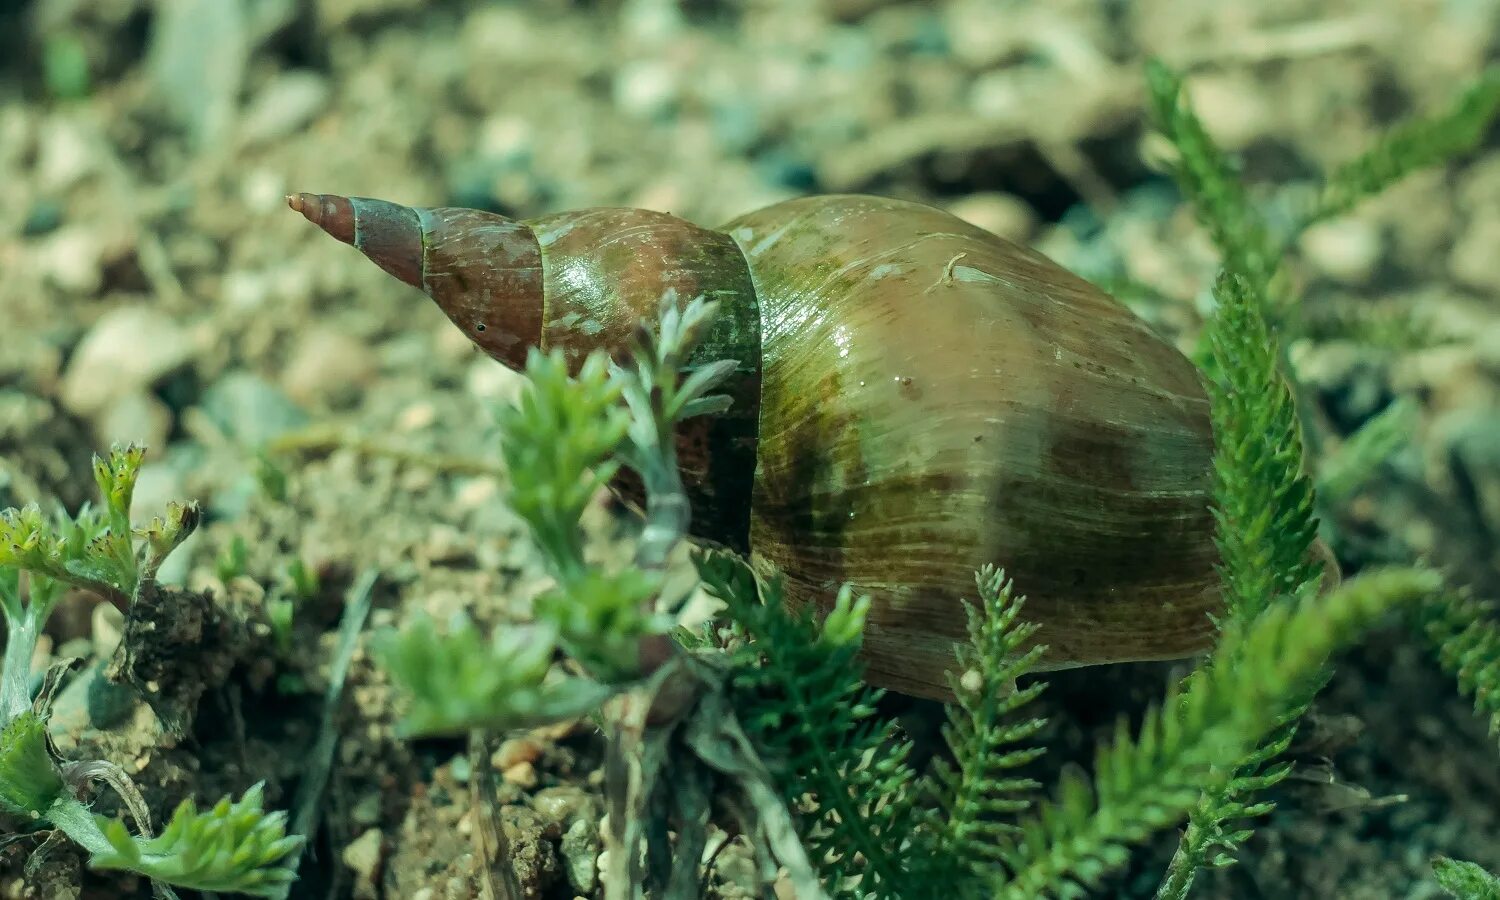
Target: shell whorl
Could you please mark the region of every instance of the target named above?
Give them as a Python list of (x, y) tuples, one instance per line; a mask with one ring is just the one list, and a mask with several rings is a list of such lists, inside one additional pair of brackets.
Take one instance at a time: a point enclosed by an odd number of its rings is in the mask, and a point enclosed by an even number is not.
[(1028, 599), (1023, 615), (1040, 626), (1044, 668), (1186, 656), (1208, 647), (1215, 631), (1207, 614), (1217, 603), (1209, 498), (1213, 444), (1206, 396), (1194, 365), (1119, 303), (1035, 252), (1012, 244), (930, 207), (878, 197), (822, 197), (791, 201), (749, 214), (725, 226), (749, 259), (764, 319), (762, 413), (750, 541), (761, 564), (785, 573), (791, 599), (825, 603), (845, 581), (874, 597), (866, 639), (871, 681), (909, 693), (944, 698), (954, 641), (964, 640), (966, 619), (959, 601), (975, 599), (974, 570), (985, 564), (1002, 565)]

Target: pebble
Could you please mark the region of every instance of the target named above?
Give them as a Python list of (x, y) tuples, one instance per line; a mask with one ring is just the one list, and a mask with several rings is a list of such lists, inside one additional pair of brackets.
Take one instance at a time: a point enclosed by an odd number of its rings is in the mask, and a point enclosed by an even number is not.
[(488, 358), (477, 358), (470, 365), (466, 378), (466, 387), (470, 394), (482, 400), (511, 403), (517, 399), (526, 382), (523, 376)]
[(1500, 292), (1500, 267), (1495, 264), (1496, 247), (1500, 245), (1500, 216), (1490, 216), (1471, 222), (1469, 226), (1461, 231), (1449, 255), (1448, 268), (1455, 279), (1468, 286), (1491, 293)]
[(596, 803), (592, 796), (573, 785), (561, 785), (542, 789), (532, 796), (530, 801), (533, 808), (546, 819), (564, 825), (576, 818), (592, 819), (596, 817)]
[(436, 421), (437, 416), (436, 407), (432, 402), (421, 401), (404, 408), (397, 417), (396, 426), (399, 431), (406, 432), (413, 432), (422, 430), (430, 426)]
[(290, 71), (276, 77), (257, 94), (242, 118), (241, 138), (248, 143), (275, 142), (304, 128), (315, 119), (327, 105), (332, 92), (326, 78), (308, 71)]
[(186, 331), (166, 314), (146, 306), (126, 306), (113, 309), (100, 318), (77, 346), (64, 374), (61, 387), (61, 401), (71, 412), (84, 417), (92, 417), (120, 398), (142, 391), (189, 359), (193, 351), (192, 343)]
[(101, 149), (94, 145), (95, 135), (88, 134), (78, 122), (66, 118), (56, 117), (45, 121), (39, 129), (36, 167), (34, 171), (35, 185), (41, 193), (63, 193), (97, 168)]
[(585, 896), (593, 896), (598, 880), (597, 860), (601, 852), (601, 842), (597, 824), (590, 818), (579, 818), (563, 833), (559, 849), (567, 879), (573, 890)]
[(84, 224), (59, 228), (31, 246), (28, 254), (32, 262), (48, 282), (69, 293), (90, 296), (97, 294), (103, 286), (103, 273), (105, 249), (100, 233)]
[(358, 339), (341, 331), (318, 327), (300, 336), (282, 375), (282, 386), (294, 401), (310, 405), (322, 403), (336, 404), (348, 400), (357, 395), (376, 373), (375, 361), (367, 345)]
[(95, 659), (106, 660), (113, 655), (123, 635), (124, 617), (118, 608), (109, 603), (98, 603), (93, 607), (91, 615), (91, 649)]
[(532, 763), (540, 757), (543, 749), (542, 745), (536, 741), (526, 737), (506, 739), (492, 755), (491, 764), (496, 770), (505, 771), (521, 763)]
[(999, 192), (981, 192), (966, 196), (950, 204), (947, 210), (964, 221), (1004, 238), (1015, 241), (1024, 241), (1031, 235), (1036, 224), (1036, 216), (1030, 206), (1015, 196)]
[(619, 71), (614, 83), (614, 97), (617, 106), (627, 113), (645, 118), (661, 116), (668, 112), (677, 100), (680, 92), (680, 85), (676, 72), (667, 62), (653, 60), (627, 63)]
[(454, 526), (439, 524), (433, 526), (422, 546), (422, 554), (429, 563), (441, 565), (457, 563), (472, 559), (473, 555), (473, 542)]
[(1261, 83), (1237, 70), (1225, 73), (1205, 72), (1193, 74), (1186, 87), (1194, 108), (1207, 131), (1220, 146), (1229, 151), (1239, 151), (1251, 142), (1276, 130), (1266, 125), (1277, 118), (1269, 104), (1275, 101)]
[(1309, 230), (1302, 238), (1302, 246), (1308, 257), (1321, 271), (1340, 281), (1350, 284), (1361, 284), (1367, 282), (1373, 274), (1382, 256), (1382, 239), (1377, 223), (1363, 219), (1353, 218), (1324, 223)]
[(1016, 50), (1020, 36), (1014, 27), (1014, 10), (987, 0), (955, 0), (944, 7), (944, 21), (947, 45), (956, 59), (974, 69), (987, 69), (999, 63)]
[(507, 782), (523, 789), (535, 788), (538, 783), (538, 776), (535, 766), (530, 762), (521, 762), (504, 770), (502, 777)]
[(207, 389), (200, 403), (201, 412), (224, 434), (250, 446), (261, 445), (287, 432), (303, 428), (310, 420), (309, 415), (278, 388), (256, 375), (237, 369), (226, 374)]
[(345, 847), (341, 853), (341, 859), (359, 877), (367, 882), (373, 882), (375, 875), (383, 854), (383, 833), (375, 827), (367, 830)]
[(150, 448), (161, 447), (165, 445), (173, 423), (172, 411), (158, 398), (143, 391), (137, 391), (118, 399), (103, 410), (94, 422), (96, 438), (100, 446), (108, 446), (116, 442), (123, 444), (132, 442)]

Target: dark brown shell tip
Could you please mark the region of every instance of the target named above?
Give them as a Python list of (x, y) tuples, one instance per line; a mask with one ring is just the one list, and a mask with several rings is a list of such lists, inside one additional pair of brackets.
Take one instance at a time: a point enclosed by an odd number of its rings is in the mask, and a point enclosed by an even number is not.
[(306, 219), (337, 239), (346, 243), (352, 243), (355, 231), (354, 212), (349, 199), (338, 195), (328, 195), (302, 192), (287, 194), (285, 199), (289, 208), (303, 215)]

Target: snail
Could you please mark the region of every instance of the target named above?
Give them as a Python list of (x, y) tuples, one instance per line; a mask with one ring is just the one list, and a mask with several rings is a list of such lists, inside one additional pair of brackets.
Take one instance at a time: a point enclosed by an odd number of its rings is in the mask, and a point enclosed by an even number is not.
[[(976, 568), (1001, 565), (1027, 599), (1024, 617), (1037, 624), (1041, 671), (1096, 664), (1187, 658), (1211, 647), (1220, 599), (1211, 500), (1213, 439), (1206, 389), (1194, 364), (1122, 304), (1042, 255), (927, 205), (858, 194), (785, 200), (710, 230), (665, 213), (600, 207), (520, 220), (470, 209), (409, 207), (374, 199), (297, 193), (287, 203), (332, 236), (353, 245), (393, 276), (424, 291), (487, 355), (519, 372), (531, 347), (559, 347), (575, 366), (596, 348), (618, 355), (666, 291), (720, 301), (720, 315), (694, 360), (735, 359), (728, 413), (686, 421), (678, 437), (679, 456), (693, 511), (693, 535), (747, 554), (758, 569), (781, 573), (788, 601), (828, 604), (845, 582), (873, 598), (862, 652), (869, 683), (917, 697), (947, 699), (956, 643), (967, 639), (962, 603), (972, 601)], [(638, 485), (612, 484), (628, 500)]]

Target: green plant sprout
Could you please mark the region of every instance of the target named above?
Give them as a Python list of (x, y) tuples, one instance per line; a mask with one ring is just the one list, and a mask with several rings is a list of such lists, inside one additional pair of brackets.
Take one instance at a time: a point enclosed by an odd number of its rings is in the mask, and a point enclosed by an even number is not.
[(1439, 856), (1433, 863), (1434, 872), (1441, 887), (1451, 896), (1460, 900), (1500, 900), (1500, 878), (1471, 862)]
[(197, 504), (171, 504), (165, 515), (140, 528), (132, 528), (129, 511), (144, 450), (132, 445), (94, 459), (94, 478), (104, 501), (101, 508), (87, 506), (75, 516), (45, 516), (37, 505), (0, 512), (0, 605), (8, 628), (0, 686), (0, 808), (29, 820), (36, 828), (54, 827), (87, 851), (95, 869), (126, 869), (149, 877), (167, 894), (165, 885), (264, 896), (296, 877), (282, 862), (303, 840), (285, 834), (285, 814), (263, 812), (259, 785), (236, 801), (226, 799), (201, 814), (186, 800), (158, 838), (131, 836), (122, 822), (93, 814), (77, 794), (89, 780), (103, 780), (119, 791), (144, 831), (150, 828), (148, 815), (125, 771), (103, 760), (65, 761), (54, 758), (45, 732), (51, 697), (65, 666), (53, 666), (38, 697), (31, 696), (32, 663), (41, 629), (68, 587), (94, 592), (128, 613), (134, 600), (154, 588), (155, 575), (164, 560), (195, 530), (201, 518)]

